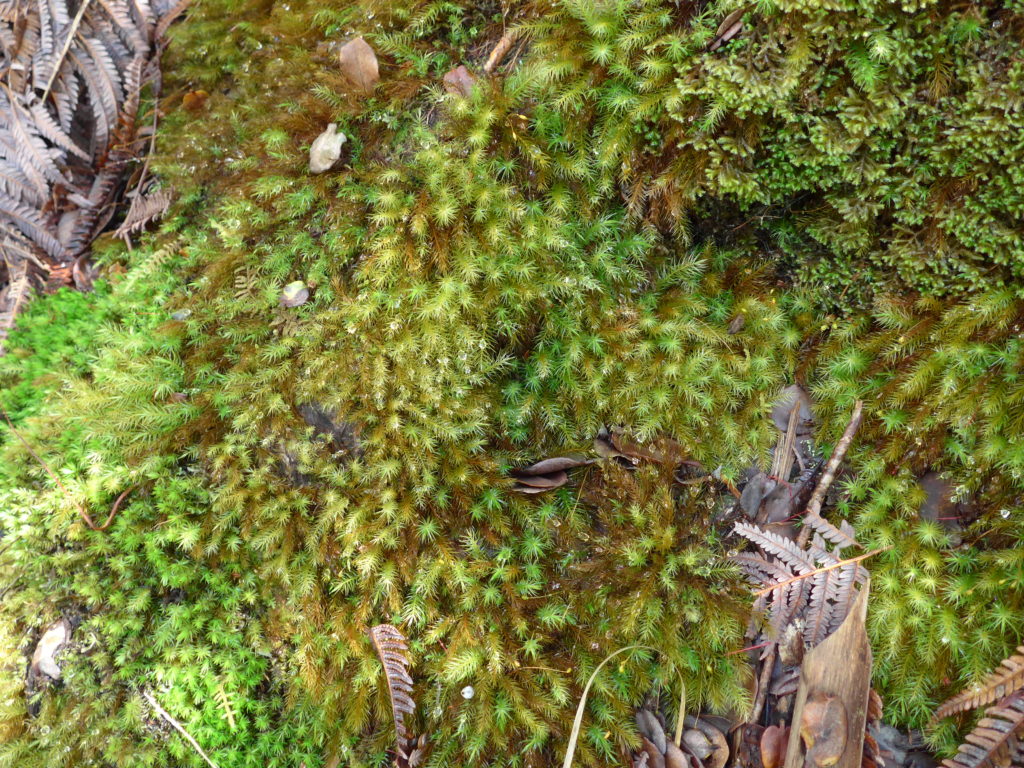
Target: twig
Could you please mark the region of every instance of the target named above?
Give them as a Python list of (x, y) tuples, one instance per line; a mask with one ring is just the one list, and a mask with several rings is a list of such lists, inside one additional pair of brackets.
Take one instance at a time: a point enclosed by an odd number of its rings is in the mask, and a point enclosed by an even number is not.
[(5, 409), (0, 405), (0, 412), (12, 432), (26, 448), (34, 459), (39, 463), (62, 492), (70, 503), (75, 506), (82, 520), (89, 529), (95, 531), (105, 531), (111, 524), (124, 499), (139, 486), (135, 485), (123, 491), (116, 499), (103, 525), (97, 526), (86, 509), (78, 502), (74, 498), (68, 489), (45, 461), (36, 452), (29, 443), (14, 426)]
[(207, 755), (193, 737), (185, 730), (183, 726), (160, 705), (149, 691), (143, 690), (143, 695), (146, 699), (153, 707), (159, 715), (187, 739), (201, 757), (213, 768), (220, 768)]
[[(806, 517), (820, 517), (821, 508), (825, 497), (834, 479), (839, 466), (845, 455), (861, 422), (863, 405), (863, 401), (857, 400), (854, 405), (853, 412), (849, 422), (841, 438), (837, 443), (807, 506)], [(798, 542), (801, 548), (805, 547), (810, 535), (810, 526), (805, 525), (800, 534)]]
[(128, 495), (139, 487), (137, 484), (126, 489), (118, 496), (113, 505), (107, 518), (102, 526), (92, 529), (98, 531), (104, 531), (109, 527), (122, 503)]
[(508, 52), (518, 36), (518, 32), (514, 30), (507, 30), (500, 39), (490, 54), (483, 67), (483, 71), (488, 74), (491, 74), (496, 65), (500, 63), (503, 58)]
[(766, 595), (776, 590), (807, 578), (847, 565), (857, 563), (880, 553), (890, 550), (892, 546), (877, 549), (867, 553), (851, 558), (845, 559), (829, 565), (818, 568), (809, 572), (798, 575), (773, 584), (769, 586), (753, 592), (753, 597), (758, 597)]
[(96, 530), (95, 524), (87, 511), (76, 501), (67, 488), (49, 466), (35, 451), (29, 443), (14, 426), (5, 409), (0, 405), (0, 412), (12, 432), (21, 442), (33, 457), (44, 469), (57, 486), (61, 489), (65, 496), (77, 509), (83, 521), (91, 530)]
[(755, 723), (759, 720), (765, 704), (770, 685), (771, 675), (774, 667), (777, 648), (777, 643), (771, 641), (768, 645), (767, 656), (764, 661), (759, 677), (756, 695), (750, 719), (750, 723)]
[(63, 47), (58, 57), (54, 63), (53, 68), (46, 84), (40, 103), (45, 103), (50, 93), (53, 83), (77, 33), (85, 13), (90, 3), (90, 0), (83, 0), (70, 27)]

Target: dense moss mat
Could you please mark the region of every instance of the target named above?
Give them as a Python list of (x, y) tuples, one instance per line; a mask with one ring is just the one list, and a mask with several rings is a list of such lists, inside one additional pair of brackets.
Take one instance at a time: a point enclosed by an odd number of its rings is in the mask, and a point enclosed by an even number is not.
[[(777, 434), (766, 415), (780, 388), (797, 379), (814, 394), (823, 449), (840, 434), (856, 397), (867, 404), (840, 508), (876, 556), (870, 617), (879, 686), (894, 723), (921, 726), (938, 697), (988, 671), (1022, 636), (1024, 415), (1021, 348), (1021, 10), (1020, 4), (756, 3), (741, 34), (714, 52), (706, 50), (729, 6), (665, 3), (269, 3), (204, 0), (172, 34), (165, 113), (153, 166), (179, 196), (170, 218), (132, 253), (108, 242), (96, 247), (110, 283), (89, 298), (65, 294), (39, 300), (10, 339), (3, 399), (27, 440), (60, 477), (68, 495), (9, 434), (0, 470), (3, 702), (0, 765), (202, 765), (199, 755), (152, 713), (141, 692), (151, 691), (222, 766), (383, 765), (393, 738), (386, 691), (365, 628), (381, 620), (399, 623), (411, 639), (420, 729), (431, 737), (430, 766), (557, 765), (582, 685), (606, 654), (634, 642), (648, 646), (598, 675), (577, 757), (582, 765), (617, 765), (634, 736), (630, 709), (655, 687), (677, 702), (683, 680), (691, 707), (743, 710), (748, 697), (741, 653), (748, 605), (712, 519), (725, 493), (718, 479), (673, 488), (671, 468), (652, 461), (630, 472), (609, 461), (575, 471), (572, 485), (536, 498), (512, 493), (508, 468), (589, 446), (601, 426), (623, 425), (634, 437), (738, 483), (749, 465), (766, 463)], [(32, 640), (59, 614), (77, 622), (63, 682), (39, 692), (29, 717), (21, 687)], [(478, 69), (508, 23), (525, 29), (507, 73), (480, 81), (471, 100), (444, 94), (440, 77), (459, 62)], [(977, 520), (961, 535), (919, 516), (920, 474), (944, 471)], [(339, 43), (362, 32), (379, 52), (382, 82), (372, 96), (353, 94), (335, 64)], [(344, 169), (312, 178), (305, 169), (309, 143), (332, 120), (350, 137)], [(120, 492), (131, 489), (108, 531), (88, 531), (71, 500), (102, 520)], [(278, 306), (284, 284), (305, 280), (312, 298), (297, 309)], [(186, 93), (210, 94), (198, 110), (179, 106)], [(956, 735), (948, 724), (934, 736), (947, 749)]]

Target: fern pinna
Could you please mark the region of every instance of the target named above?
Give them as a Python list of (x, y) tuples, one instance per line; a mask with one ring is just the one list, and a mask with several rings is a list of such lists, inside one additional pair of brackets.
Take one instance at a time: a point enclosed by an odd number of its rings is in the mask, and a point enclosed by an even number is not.
[(1024, 729), (1024, 646), (1021, 646), (979, 685), (968, 689), (947, 700), (937, 708), (932, 719), (933, 724), (944, 718), (989, 705), (976, 727), (970, 732), (954, 757), (943, 762), (944, 768), (995, 768), (1010, 765), (1024, 765), (1024, 746), (1018, 738)]
[(409, 670), (408, 647), (405, 638), (397, 628), (389, 624), (381, 624), (370, 629), (370, 636), (384, 669), (389, 691), (396, 734), (396, 768), (415, 768), (422, 760), (425, 744), (425, 738), (418, 739), (410, 734), (405, 722), (405, 717), (414, 715), (415, 703), (412, 697), (413, 683)]

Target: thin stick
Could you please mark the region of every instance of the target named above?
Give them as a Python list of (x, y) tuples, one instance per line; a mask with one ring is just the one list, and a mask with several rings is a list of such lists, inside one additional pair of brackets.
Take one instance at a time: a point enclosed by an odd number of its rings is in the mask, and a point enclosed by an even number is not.
[(774, 667), (777, 648), (777, 643), (771, 641), (768, 645), (767, 659), (765, 658), (758, 681), (758, 685), (754, 704), (750, 719), (750, 723), (757, 723), (761, 716), (767, 697), (772, 672)]
[(134, 485), (125, 490), (118, 496), (113, 505), (107, 518), (102, 526), (92, 529), (98, 531), (104, 531), (109, 527), (122, 503), (124, 500), (131, 492), (139, 487), (138, 485)]
[(12, 432), (21, 442), (33, 457), (44, 469), (57, 486), (61, 489), (65, 496), (77, 509), (83, 521), (91, 530), (97, 530), (89, 513), (76, 501), (67, 488), (44, 460), (39, 456), (28, 442), (14, 426), (5, 409), (0, 405), (0, 412)]
[[(807, 506), (806, 516), (820, 517), (821, 508), (825, 497), (834, 479), (839, 466), (845, 455), (861, 422), (862, 417), (863, 401), (857, 400), (854, 405), (854, 409), (849, 422), (841, 438), (837, 443)], [(803, 549), (810, 535), (810, 527), (805, 525), (800, 534), (798, 542)]]
[(159, 715), (187, 739), (201, 757), (213, 768), (220, 768), (207, 755), (192, 736), (185, 730), (183, 726), (164, 709), (149, 692), (144, 690), (143, 695), (146, 699), (153, 707)]
[(508, 52), (518, 36), (518, 32), (513, 30), (508, 30), (502, 36), (492, 51), (483, 67), (483, 71), (490, 75), (495, 67)]
[(888, 547), (880, 548), (864, 554), (851, 558), (842, 560), (830, 565), (818, 568), (814, 570), (776, 583), (756, 591), (753, 594), (754, 598), (766, 595), (776, 590), (807, 578), (847, 565), (857, 563), (880, 553), (887, 551), (893, 547)]
[(53, 66), (51, 73), (46, 84), (42, 98), (41, 103), (45, 104), (51, 90), (53, 83), (77, 33), (85, 12), (89, 5), (90, 0), (83, 0), (73, 20), (63, 47)]

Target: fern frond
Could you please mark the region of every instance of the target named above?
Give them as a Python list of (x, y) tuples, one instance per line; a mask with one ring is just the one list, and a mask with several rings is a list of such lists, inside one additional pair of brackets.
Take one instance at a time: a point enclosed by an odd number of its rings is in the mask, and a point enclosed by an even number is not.
[(1001, 663), (1001, 667), (986, 678), (979, 686), (968, 689), (951, 698), (938, 707), (933, 717), (933, 722), (961, 712), (968, 711), (991, 704), (1024, 688), (1024, 646), (1019, 646), (1015, 653)]

